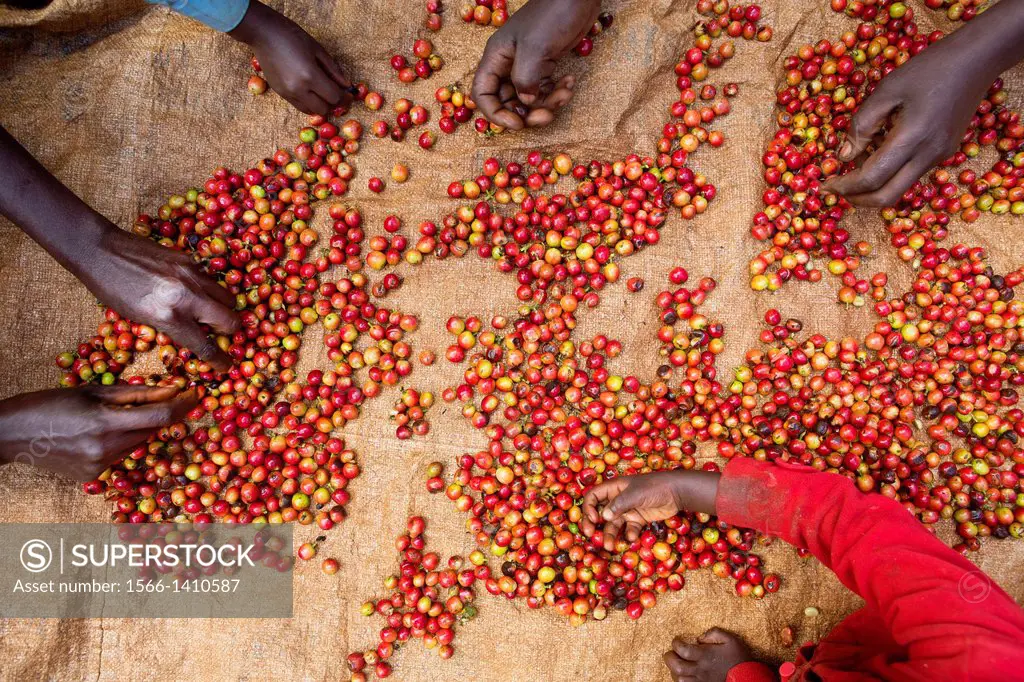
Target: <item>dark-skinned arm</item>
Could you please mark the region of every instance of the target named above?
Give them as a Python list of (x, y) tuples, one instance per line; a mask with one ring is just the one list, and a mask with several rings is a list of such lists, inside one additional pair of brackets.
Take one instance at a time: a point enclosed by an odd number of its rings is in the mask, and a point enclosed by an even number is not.
[(225, 336), (239, 330), (240, 322), (233, 310), (234, 297), (203, 272), (188, 255), (165, 248), (145, 238), (123, 231), (85, 203), (59, 181), (36, 160), (4, 129), (0, 126), (0, 213), (20, 228), (84, 283), (99, 300), (133, 321), (150, 325), (169, 334), (173, 339), (221, 371), (230, 368), (230, 360), (200, 325), (205, 324)]
[(183, 420), (198, 401), (195, 390), (181, 393), (175, 388), (126, 385), (106, 386), (88, 385), (72, 389), (54, 389), (18, 395), (0, 402), (0, 463), (19, 463), (31, 465), (82, 481), (93, 479), (119, 458), (145, 442), (155, 429)]

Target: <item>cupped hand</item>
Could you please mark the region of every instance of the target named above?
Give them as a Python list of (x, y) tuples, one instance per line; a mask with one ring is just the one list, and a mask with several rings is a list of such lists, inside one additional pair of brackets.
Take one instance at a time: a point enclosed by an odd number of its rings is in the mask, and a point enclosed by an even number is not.
[(839, 152), (839, 159), (844, 162), (853, 161), (863, 154), (873, 139), (892, 120), (878, 149), (866, 155), (862, 163), (845, 175), (830, 179), (824, 189), (843, 195), (852, 204), (862, 206), (892, 206), (927, 171), (956, 152), (979, 103), (999, 72), (992, 73), (983, 60), (971, 58), (955, 34), (929, 47), (881, 80), (852, 118), (846, 139)]
[(178, 344), (186, 347), (217, 370), (226, 371), (231, 367), (231, 360), (201, 325), (207, 325), (220, 335), (231, 335), (240, 328), (241, 322), (234, 310), (235, 298), (202, 271), (189, 255), (163, 247), (145, 238), (128, 233), (111, 226), (103, 236), (94, 254), (79, 260), (79, 276), (90, 290), (104, 303), (132, 321), (147, 324), (169, 335)]
[(592, 488), (583, 498), (581, 530), (588, 536), (593, 535), (599, 523), (603, 523), (603, 543), (606, 550), (613, 551), (621, 532), (625, 527), (625, 538), (631, 542), (636, 540), (644, 526), (670, 518), (683, 510), (677, 492), (678, 474), (673, 472), (660, 472), (651, 474), (632, 476), (620, 476)]
[(298, 109), (306, 113), (326, 115), (337, 106), (347, 106), (352, 102), (351, 84), (331, 55), (301, 27), (283, 15), (253, 0), (241, 24), (229, 34), (251, 47), (271, 88)]
[(574, 80), (570, 75), (556, 81), (553, 77), (557, 61), (577, 45), (594, 24), (600, 9), (599, 0), (531, 0), (514, 14), (488, 41), (473, 80), (472, 97), (482, 114), (493, 123), (513, 130), (549, 124), (555, 113), (572, 99)]
[(608, 551), (613, 551), (623, 530), (627, 541), (632, 542), (638, 538), (644, 526), (667, 519), (683, 511), (692, 511), (714, 514), (720, 473), (707, 471), (675, 470), (628, 476), (620, 476), (592, 488), (583, 498), (581, 528), (586, 536), (593, 536), (599, 524), (603, 523), (603, 546)]
[(83, 481), (93, 479), (117, 459), (144, 442), (158, 428), (181, 421), (198, 402), (196, 391), (179, 392), (177, 388), (124, 385), (109, 386), (88, 385), (73, 389), (54, 389), (20, 395), (0, 402), (0, 462), (23, 462)]

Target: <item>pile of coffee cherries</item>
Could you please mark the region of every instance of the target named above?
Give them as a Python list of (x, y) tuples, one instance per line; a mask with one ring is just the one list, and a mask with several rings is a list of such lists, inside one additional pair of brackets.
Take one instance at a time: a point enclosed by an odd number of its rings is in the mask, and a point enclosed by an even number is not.
[[(738, 594), (759, 596), (779, 589), (778, 576), (763, 573), (754, 534), (701, 515), (682, 515), (648, 528), (635, 544), (621, 541), (613, 554), (603, 551), (601, 533), (590, 539), (579, 533), (580, 499), (589, 487), (612, 476), (696, 465), (697, 442), (714, 442), (720, 456), (795, 461), (852, 478), (860, 489), (895, 498), (927, 524), (953, 519), (961, 553), (978, 549), (982, 538), (1024, 536), (1024, 500), (1019, 491), (1024, 468), (1018, 396), (1024, 352), (1018, 328), (1024, 303), (1013, 297), (1024, 270), (999, 275), (987, 264), (983, 250), (962, 245), (940, 247), (952, 212), (972, 221), (977, 211), (1014, 212), (1022, 133), (1016, 113), (1005, 110), (1001, 83), (995, 84), (950, 166), (956, 165), (992, 144), (1002, 157), (980, 181), (967, 170), (960, 181), (973, 187), (960, 198), (948, 190), (952, 173), (942, 167), (882, 214), (901, 259), (916, 266), (915, 281), (904, 295), (886, 301), (886, 275), (843, 283), (858, 295), (871, 293), (879, 321), (863, 341), (800, 335), (804, 325), (773, 310), (766, 315), (761, 347), (747, 352), (745, 363), (723, 378), (714, 363), (723, 346), (723, 326), (700, 314), (698, 307), (716, 286), (710, 278), (658, 294), (662, 364), (655, 382), (613, 375), (604, 367), (622, 348), (604, 335), (581, 343), (572, 339), (580, 304), (598, 305), (600, 288), (619, 278), (617, 260), (658, 239), (662, 210), (684, 196), (683, 212), (715, 194), (670, 186), (683, 179), (686, 145), (710, 140), (710, 134), (685, 128), (695, 97), (692, 80), (704, 81), (709, 55), (731, 56), (705, 39), (715, 34), (762, 36), (757, 8), (723, 8), (677, 67), (681, 97), (671, 113), (685, 122), (668, 124), (659, 143), (660, 160), (634, 158), (611, 164), (574, 165), (566, 156), (526, 158), (527, 180), (516, 185), (524, 166), (487, 161), (482, 176), (449, 186), (452, 198), (492, 197), (458, 209), (448, 222), (454, 229), (466, 224), (464, 244), (516, 275), (521, 308), (513, 319), (449, 319), (449, 361), (467, 363), (462, 384), (443, 391), (442, 398), (463, 402), (463, 415), (491, 441), (484, 451), (463, 455), (446, 491), (481, 546), (503, 562), (500, 575), (484, 583), (489, 592), (554, 607), (577, 623), (619, 607), (636, 618), (665, 591), (682, 588), (684, 571), (709, 566), (717, 575), (733, 577)], [(868, 81), (892, 70), (881, 60), (907, 58), (936, 38), (919, 37), (906, 8), (883, 2), (854, 11), (871, 17), (836, 47), (824, 41), (786, 62), (790, 74), (779, 98), (783, 128), (766, 157), (772, 185), (754, 228), (769, 224), (776, 264), (805, 279), (815, 279), (799, 251), (832, 256), (829, 271), (845, 276), (870, 250), (866, 244), (847, 254), (840, 198), (819, 195), (820, 178), (842, 170), (834, 155), (840, 127), (822, 123), (837, 104), (848, 122)], [(571, 174), (578, 188), (569, 194), (550, 193), (559, 178)], [(689, 274), (679, 267), (669, 274), (673, 285), (686, 284)]]
[[(683, 514), (648, 528), (635, 543), (621, 541), (615, 552), (605, 552), (601, 532), (588, 539), (579, 531), (580, 500), (588, 488), (614, 475), (697, 466), (697, 444), (725, 434), (711, 418), (725, 401), (713, 357), (722, 350), (722, 327), (696, 312), (716, 283), (707, 277), (692, 290), (684, 288), (659, 293), (663, 326), (659, 333), (666, 362), (655, 382), (610, 373), (606, 363), (621, 353), (621, 343), (602, 335), (581, 343), (573, 340), (577, 311), (599, 305), (602, 288), (620, 279), (619, 261), (657, 242), (672, 209), (689, 219), (703, 212), (716, 193), (716, 187), (686, 165), (688, 155), (702, 145), (719, 146), (724, 140), (708, 126), (730, 109), (707, 78), (735, 52), (730, 37), (769, 38), (756, 6), (725, 8), (700, 27), (698, 38), (676, 68), (680, 98), (662, 132), (656, 157), (631, 156), (619, 161), (576, 164), (565, 153), (546, 158), (538, 152), (528, 154), (524, 163), (485, 160), (481, 176), (449, 185), (450, 197), (477, 201), (460, 207), (444, 221), (460, 251), (495, 260), (498, 270), (515, 274), (521, 307), (512, 319), (450, 318), (446, 326), (454, 340), (445, 353), (447, 360), (466, 365), (462, 384), (444, 390), (442, 399), (463, 402), (463, 415), (490, 438), (487, 449), (461, 456), (445, 493), (457, 509), (470, 515), (467, 525), (481, 547), (501, 560), (501, 573), (483, 582), (488, 593), (524, 599), (532, 609), (550, 605), (577, 624), (589, 618), (603, 619), (612, 607), (636, 619), (665, 592), (683, 589), (686, 571), (706, 568), (735, 581), (737, 594), (759, 596), (779, 589), (778, 577), (763, 572), (755, 532), (731, 527), (703, 514)], [(680, 267), (669, 274), (672, 284), (685, 284), (689, 275)], [(564, 178), (576, 187), (566, 194), (555, 191)], [(685, 373), (680, 384), (673, 381), (675, 369)], [(433, 475), (427, 489), (439, 487)]]
[[(586, 452), (601, 454), (603, 466), (584, 468), (579, 454), (553, 474), (552, 504), (539, 499), (530, 516), (536, 530), (555, 522), (558, 538), (536, 538), (539, 550), (528, 555), (513, 546), (498, 578), (484, 577), (487, 590), (511, 596), (524, 593), (523, 570), (540, 571), (530, 603), (550, 602), (579, 620), (618, 605), (637, 618), (662, 590), (682, 588), (685, 569), (706, 566), (736, 579), (739, 593), (760, 595), (779, 584), (761, 575), (753, 533), (727, 527), (703, 516), (682, 517), (649, 530), (638, 546), (595, 566), (576, 555), (587, 543), (577, 536), (575, 498), (621, 461), (635, 470), (693, 464), (694, 442), (671, 446), (631, 430), (652, 409), (674, 434), (670, 420), (688, 408), (691, 397), (671, 393), (665, 380), (643, 387), (636, 378), (611, 376), (602, 365), (621, 351), (621, 344), (600, 336), (577, 349), (570, 338), (578, 305), (597, 306), (602, 287), (619, 279), (618, 260), (656, 243), (671, 210), (689, 219), (703, 212), (716, 193), (714, 185), (686, 165), (688, 154), (705, 143), (716, 147), (724, 140), (709, 125), (730, 106), (705, 79), (734, 53), (728, 37), (767, 38), (757, 7), (739, 7), (713, 17), (677, 68), (681, 104), (673, 106), (655, 157), (633, 155), (619, 161), (576, 164), (567, 156), (532, 153), (521, 163), (485, 162), (482, 175), (449, 187), (449, 195), (464, 199), (493, 198), (459, 209), (436, 224), (424, 221), (413, 245), (394, 230), (366, 242), (359, 210), (336, 204), (328, 209), (334, 222), (328, 250), (310, 264), (306, 254), (319, 240), (308, 224), (312, 201), (346, 193), (355, 171), (348, 158), (358, 152), (363, 126), (353, 119), (338, 128), (319, 118), (302, 130), (294, 158), (282, 151), (241, 176), (220, 170), (202, 190), (169, 200), (156, 219), (141, 218), (136, 229), (176, 248), (194, 252), (238, 296), (247, 330), (220, 342), (239, 363), (226, 381), (158, 333), (108, 314), (108, 321), (93, 341), (60, 360), (71, 370), (66, 381), (116, 380), (134, 354), (158, 344), (170, 374), (160, 381), (201, 386), (204, 402), (191, 418), (213, 417), (215, 426), (190, 428), (183, 424), (171, 426), (86, 488), (105, 493), (118, 505), (115, 520), (209, 519), (314, 523), (326, 530), (344, 518), (348, 481), (359, 473), (354, 454), (334, 433), (359, 415), (361, 403), (410, 373), (412, 350), (402, 336), (416, 328), (417, 320), (370, 302), (391, 287), (375, 290), (362, 271), (469, 253), (495, 260), (500, 271), (515, 272), (523, 308), (515, 319), (493, 318), (490, 332), (476, 317), (448, 322), (456, 341), (446, 353), (448, 360), (473, 362), (466, 384), (444, 395), (468, 402), (477, 389), (484, 396), (479, 407), (467, 404), (463, 413), (500, 443), (505, 438), (536, 451), (536, 465), (585, 435)], [(302, 382), (293, 372), (302, 333), (308, 324), (322, 324), (333, 371), (311, 371)], [(551, 447), (539, 437), (490, 425), (492, 414), (553, 429), (587, 395), (586, 426), (560, 427)], [(597, 425), (619, 412), (629, 427), (619, 452), (596, 453), (610, 436)], [(458, 475), (473, 490), (469, 464), (496, 467), (495, 480), (506, 484), (512, 471), (502, 457), (462, 459)], [(622, 389), (640, 396), (626, 411), (605, 403)], [(334, 282), (317, 281), (330, 265), (345, 265), (351, 275)], [(578, 185), (570, 194), (539, 195), (565, 178)], [(508, 554), (510, 529), (488, 542), (496, 553)], [(439, 466), (430, 478), (432, 490), (444, 487)], [(361, 100), (379, 108), (370, 90), (360, 85)], [(471, 499), (446, 490), (468, 512)], [(492, 530), (477, 513), (479, 537)], [(586, 588), (595, 570), (599, 587), (592, 595)], [(514, 386), (504, 366), (517, 368)], [(500, 410), (495, 389), (507, 395)], [(553, 392), (557, 381), (566, 383), (564, 393)], [(357, 342), (365, 335), (372, 341), (367, 349)]]
[[(325, 531), (344, 519), (348, 483), (360, 473), (355, 454), (336, 433), (359, 415), (362, 402), (379, 394), (382, 387), (396, 385), (412, 371), (412, 349), (403, 337), (418, 327), (417, 318), (373, 303), (369, 279), (361, 272), (364, 235), (360, 211), (337, 203), (327, 209), (334, 226), (328, 245), (313, 257), (321, 239), (310, 223), (313, 202), (345, 193), (354, 171), (349, 162), (358, 151), (361, 126), (350, 120), (340, 128), (316, 116), (301, 133), (294, 155), (281, 150), (240, 175), (221, 168), (201, 188), (171, 197), (155, 216), (140, 216), (134, 230), (168, 247), (192, 253), (235, 296), (244, 328), (232, 337), (218, 337), (217, 343), (236, 363), (227, 375), (217, 376), (210, 367), (151, 327), (133, 323), (108, 310), (94, 338), (56, 359), (66, 387), (90, 381), (114, 384), (137, 354), (155, 351), (167, 371), (162, 377), (129, 376), (127, 382), (197, 387), (202, 400), (185, 422), (167, 426), (84, 489), (89, 493), (103, 494), (115, 504), (114, 522), (137, 522), (177, 520), (316, 524)], [(304, 330), (314, 324), (322, 325), (331, 371), (312, 370), (302, 379), (295, 371)], [(320, 276), (332, 265), (346, 265), (350, 276), (320, 283)]]
[[(605, 552), (600, 530), (590, 539), (579, 532), (580, 500), (588, 488), (612, 476), (697, 466), (697, 443), (723, 435), (724, 429), (712, 419), (726, 403), (713, 360), (722, 347), (722, 326), (695, 312), (715, 282), (706, 278), (693, 290), (682, 288), (658, 294), (664, 326), (658, 333), (667, 361), (653, 383), (611, 374), (605, 364), (622, 352), (621, 344), (602, 335), (578, 344), (572, 340), (577, 297), (570, 293), (535, 308), (525, 304), (513, 322), (495, 318), (485, 330), (476, 318), (448, 323), (449, 331), (458, 334), (446, 357), (457, 362), (470, 349), (463, 383), (442, 397), (464, 401), (463, 415), (490, 437), (488, 449), (459, 457), (457, 470), (445, 493), (458, 509), (471, 515), (467, 525), (480, 546), (502, 560), (502, 574), (483, 583), (492, 594), (524, 598), (529, 607), (551, 606), (577, 624), (589, 618), (604, 619), (609, 608), (621, 609), (634, 619), (656, 603), (658, 595), (684, 587), (686, 571), (709, 567), (717, 575), (734, 579), (738, 594), (758, 597), (780, 588), (777, 576), (763, 573), (760, 557), (752, 552), (758, 541), (753, 531), (735, 528), (702, 514), (682, 514), (647, 528), (635, 544), (620, 540), (615, 552)], [(686, 272), (676, 270), (671, 278), (677, 283), (686, 282)], [(678, 386), (672, 379), (676, 368), (685, 374)]]
[[(723, 449), (762, 457), (791, 456), (854, 476), (859, 487), (899, 498), (926, 523), (952, 518), (957, 524), (961, 550), (976, 550), (982, 537), (1020, 537), (1024, 532), (1024, 500), (1019, 495), (1024, 466), (1018, 401), (1024, 345), (1020, 343), (1019, 320), (1024, 303), (1015, 298), (1014, 288), (1023, 280), (1020, 269), (1000, 275), (986, 262), (984, 251), (961, 244), (943, 246), (955, 217), (970, 223), (985, 213), (1024, 215), (1024, 132), (1019, 113), (1008, 109), (1001, 79), (992, 85), (962, 139), (960, 149), (881, 214), (898, 257), (916, 270), (910, 290), (886, 301), (886, 274), (860, 279), (855, 272), (871, 248), (865, 243), (848, 246), (849, 234), (839, 225), (847, 207), (839, 198), (821, 191), (819, 180), (843, 170), (835, 155), (839, 134), (875, 82), (942, 36), (919, 34), (910, 8), (896, 2), (836, 4), (832, 7), (864, 21), (837, 41), (804, 46), (785, 61), (787, 85), (778, 92), (780, 128), (765, 154), (765, 209), (754, 217), (753, 235), (773, 245), (751, 262), (752, 288), (774, 290), (790, 279), (817, 281), (822, 273), (811, 266), (812, 257), (828, 257), (827, 271), (841, 278), (840, 301), (862, 306), (868, 293), (879, 321), (861, 344), (848, 339), (837, 344), (815, 336), (800, 344), (785, 337), (782, 345), (750, 359), (761, 383), (786, 384), (768, 405), (790, 405), (785, 415), (763, 418), (754, 433), (735, 435)], [(984, 174), (962, 167), (987, 146), (998, 158)], [(783, 378), (794, 371), (802, 374), (798, 384)]]
[[(763, 195), (764, 209), (753, 217), (752, 236), (769, 246), (750, 261), (751, 287), (758, 291), (776, 291), (788, 280), (819, 281), (824, 273), (814, 265), (815, 259), (827, 259), (825, 270), (843, 280), (838, 299), (846, 304), (865, 305), (865, 296), (880, 302), (884, 297), (885, 275), (862, 279), (857, 272), (871, 249), (865, 241), (851, 245), (849, 232), (840, 225), (848, 206), (841, 198), (821, 190), (821, 182), (847, 168), (837, 158), (841, 133), (848, 128), (853, 113), (881, 78), (943, 36), (940, 32), (921, 35), (913, 21), (913, 9), (892, 1), (868, 5), (840, 2), (832, 6), (864, 20), (855, 31), (848, 31), (836, 42), (824, 40), (803, 46), (785, 60), (786, 84), (777, 94), (779, 128), (762, 157), (767, 188)], [(901, 259), (909, 263), (934, 250), (936, 244), (947, 236), (950, 219), (956, 214), (967, 223), (977, 220), (983, 213), (1024, 215), (1024, 152), (1020, 151), (1024, 130), (1018, 113), (1005, 108), (1007, 95), (998, 79), (986, 95), (962, 140), (959, 150), (903, 196), (895, 208), (883, 215), (891, 241)], [(987, 148), (996, 150), (999, 157), (985, 173), (967, 169), (956, 171)]]
[[(881, 214), (899, 258), (915, 269), (910, 289), (893, 297), (884, 272), (863, 278), (857, 273), (872, 247), (851, 241), (841, 224), (848, 205), (820, 189), (823, 179), (844, 170), (835, 153), (852, 114), (876, 82), (941, 36), (920, 34), (904, 3), (833, 0), (832, 7), (862, 21), (837, 41), (804, 46), (784, 61), (785, 83), (777, 95), (779, 127), (763, 156), (767, 186), (751, 234), (770, 245), (750, 263), (751, 287), (774, 292), (790, 279), (820, 281), (824, 269), (841, 279), (840, 301), (860, 306), (870, 299), (878, 320), (863, 340), (804, 335), (802, 322), (769, 309), (757, 348), (729, 373), (717, 368), (726, 330), (700, 311), (717, 284), (674, 267), (657, 295), (659, 367), (651, 380), (610, 371), (623, 344), (604, 335), (575, 339), (577, 315), (600, 304), (602, 290), (621, 279), (621, 260), (658, 242), (673, 212), (692, 220), (716, 198), (716, 186), (688, 165), (689, 153), (726, 142), (712, 122), (729, 113), (738, 85), (711, 83), (712, 73), (736, 53), (733, 39), (770, 40), (759, 6), (700, 0), (704, 21), (673, 72), (679, 94), (650, 154), (580, 164), (565, 154), (530, 153), (518, 161), (485, 160), (479, 176), (450, 183), (447, 194), (461, 205), (406, 238), (395, 215), (382, 234), (366, 239), (359, 210), (337, 203), (327, 209), (334, 226), (326, 249), (310, 225), (313, 202), (347, 194), (362, 136), (362, 124), (312, 118), (293, 154), (281, 150), (241, 175), (219, 168), (202, 188), (170, 198), (154, 217), (142, 216), (134, 229), (170, 247), (193, 253), (237, 298), (245, 329), (218, 342), (237, 364), (223, 377), (162, 334), (107, 311), (96, 337), (57, 359), (67, 385), (117, 382), (136, 354), (156, 350), (168, 371), (163, 377), (130, 377), (129, 382), (198, 386), (203, 400), (185, 423), (168, 426), (85, 489), (113, 500), (115, 521), (202, 520), (315, 523), (325, 531), (342, 520), (358, 465), (339, 433), (384, 387), (401, 385), (412, 370), (413, 350), (405, 337), (419, 321), (378, 303), (402, 279), (389, 269), (473, 253), (513, 276), (518, 309), (512, 315), (450, 317), (446, 360), (465, 365), (461, 382), (440, 392), (489, 440), (484, 450), (459, 456), (447, 479), (439, 461), (427, 467), (427, 489), (449, 497), (478, 544), (466, 569), (423, 552), (422, 520), (413, 519), (398, 546), (405, 556), (390, 596), (368, 606), (390, 620), (377, 649), (349, 657), (357, 680), (368, 665), (383, 678), (395, 643), (416, 636), (450, 656), (451, 627), (472, 598), (469, 587), (478, 579), (489, 593), (553, 608), (577, 624), (619, 609), (636, 619), (665, 592), (683, 589), (686, 571), (704, 568), (733, 581), (738, 595), (760, 597), (780, 587), (755, 551), (767, 540), (703, 514), (682, 513), (605, 552), (600, 530), (590, 539), (579, 530), (581, 498), (591, 486), (615, 476), (678, 468), (718, 470), (719, 463), (698, 463), (698, 444), (711, 443), (720, 457), (794, 461), (848, 477), (861, 489), (895, 498), (927, 524), (953, 520), (962, 553), (978, 549), (983, 538), (1023, 537), (1024, 415), (1017, 395), (1024, 378), (1023, 302), (1014, 297), (1024, 270), (997, 274), (980, 248), (945, 243), (953, 219), (973, 221), (983, 213), (1024, 215), (1024, 131), (999, 81), (990, 89), (955, 155)], [(295, 369), (303, 331), (319, 323), (333, 368), (298, 377)], [(472, 119), (472, 102), (456, 88), (442, 88), (437, 95), (444, 133)], [(415, 426), (425, 393), (405, 391), (398, 412)], [(999, 158), (982, 174), (965, 166), (986, 147)], [(493, 23), (499, 2), (478, 2), (471, 13)], [(357, 99), (376, 111), (384, 100), (361, 83)], [(961, 1), (947, 11), (966, 21), (977, 8)], [(346, 276), (321, 282), (332, 265), (345, 266)], [(366, 271), (382, 271), (383, 280), (370, 284)], [(370, 178), (370, 190), (384, 191), (384, 180)], [(492, 574), (484, 551), (499, 561)]]
[(421, 639), (426, 649), (435, 649), (442, 659), (449, 659), (454, 654), (453, 641), (458, 627), (476, 616), (474, 583), (490, 578), (490, 570), (480, 553), (470, 563), (458, 556), (451, 557), (443, 564), (438, 554), (426, 551), (425, 520), (415, 515), (407, 520), (407, 533), (397, 538), (396, 547), (400, 554), (399, 572), (384, 579), (385, 596), (364, 603), (361, 610), (364, 616), (380, 615), (386, 623), (380, 632), (380, 642), (375, 649), (351, 653), (347, 658), (352, 682), (365, 682), (369, 670), (379, 678), (389, 677), (394, 672), (390, 660), (397, 649), (411, 639)]

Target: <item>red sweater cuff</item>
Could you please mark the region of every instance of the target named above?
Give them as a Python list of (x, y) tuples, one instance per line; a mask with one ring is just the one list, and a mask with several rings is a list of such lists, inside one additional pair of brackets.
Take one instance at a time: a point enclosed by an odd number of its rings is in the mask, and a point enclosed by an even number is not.
[(755, 661), (748, 661), (732, 667), (727, 673), (726, 682), (777, 682), (778, 678), (774, 673), (770, 667), (763, 663)]

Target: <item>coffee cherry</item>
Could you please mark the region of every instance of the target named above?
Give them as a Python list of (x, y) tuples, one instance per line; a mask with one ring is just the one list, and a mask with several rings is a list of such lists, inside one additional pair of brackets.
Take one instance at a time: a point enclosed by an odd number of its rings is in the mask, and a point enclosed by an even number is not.
[(250, 93), (254, 95), (261, 95), (267, 90), (267, 82), (261, 77), (257, 75), (254, 75), (249, 78), (247, 86)]

